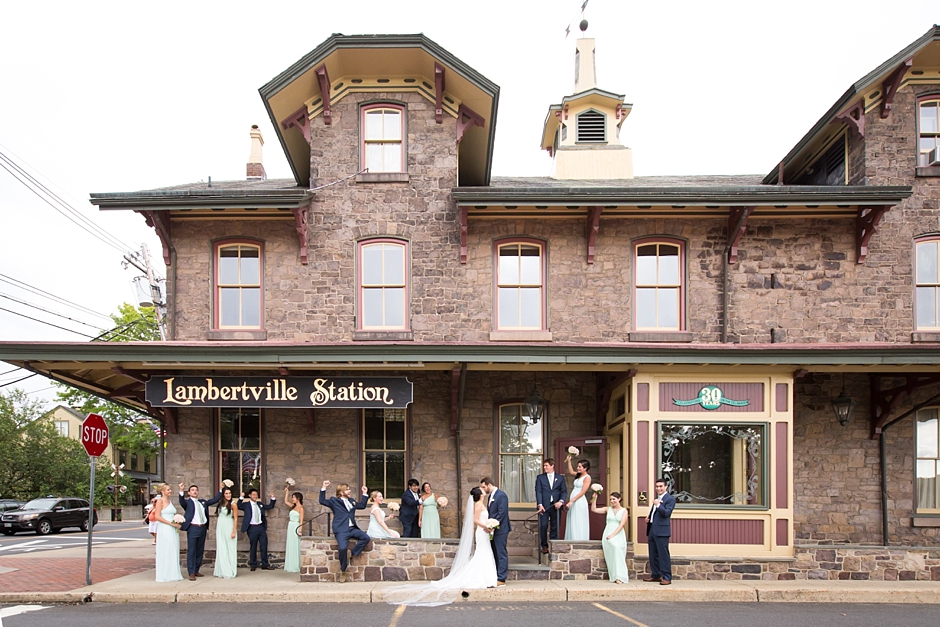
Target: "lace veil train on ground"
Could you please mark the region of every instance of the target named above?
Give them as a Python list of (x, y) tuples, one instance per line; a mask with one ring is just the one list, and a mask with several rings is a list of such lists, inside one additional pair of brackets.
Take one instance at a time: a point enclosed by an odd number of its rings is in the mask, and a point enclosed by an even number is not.
[(422, 583), (405, 584), (388, 588), (383, 591), (386, 602), (391, 604), (417, 606), (437, 606), (452, 603), (463, 591), (467, 572), (473, 552), (474, 538), (474, 502), (471, 495), (467, 501), (459, 545), (449, 574), (441, 580)]

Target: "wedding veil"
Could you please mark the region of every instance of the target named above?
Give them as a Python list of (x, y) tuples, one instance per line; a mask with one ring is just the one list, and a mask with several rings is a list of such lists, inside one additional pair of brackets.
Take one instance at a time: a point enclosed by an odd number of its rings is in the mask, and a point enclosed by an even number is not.
[(464, 572), (469, 564), (473, 553), (474, 537), (474, 505), (473, 496), (468, 496), (459, 544), (449, 574), (441, 580), (422, 583), (408, 584), (391, 587), (384, 590), (384, 597), (387, 603), (399, 605), (426, 606), (436, 606), (452, 603), (460, 593), (463, 586)]

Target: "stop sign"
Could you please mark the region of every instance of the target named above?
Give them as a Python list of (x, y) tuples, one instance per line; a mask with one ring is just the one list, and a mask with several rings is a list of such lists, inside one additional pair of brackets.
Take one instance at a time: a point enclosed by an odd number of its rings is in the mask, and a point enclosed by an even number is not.
[(89, 456), (94, 457), (100, 457), (108, 446), (109, 440), (109, 433), (107, 425), (104, 420), (100, 415), (92, 413), (88, 415), (81, 425), (81, 442)]

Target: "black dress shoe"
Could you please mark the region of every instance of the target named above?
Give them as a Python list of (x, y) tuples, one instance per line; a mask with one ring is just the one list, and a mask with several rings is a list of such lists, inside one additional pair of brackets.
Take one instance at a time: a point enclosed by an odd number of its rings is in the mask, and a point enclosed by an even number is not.
[(265, 565), (260, 568), (263, 570), (275, 570), (275, 567), (271, 565)]
[(549, 549), (547, 547), (543, 547), (541, 550), (541, 551), (543, 554), (547, 554), (549, 553)]
[(250, 566), (250, 571), (255, 571), (257, 567), (255, 566)]
[(660, 582), (662, 578), (654, 577), (644, 577), (643, 580), (645, 582)]

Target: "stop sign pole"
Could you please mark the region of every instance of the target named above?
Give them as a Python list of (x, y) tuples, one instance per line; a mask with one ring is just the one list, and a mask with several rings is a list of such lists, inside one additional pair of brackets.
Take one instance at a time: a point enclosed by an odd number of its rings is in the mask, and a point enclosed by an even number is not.
[(90, 413), (82, 423), (80, 434), (80, 440), (90, 459), (90, 495), (89, 502), (87, 548), (86, 569), (86, 585), (91, 585), (91, 562), (92, 538), (94, 523), (94, 516), (95, 474), (97, 458), (106, 450), (109, 442), (109, 433), (107, 425), (101, 415)]

